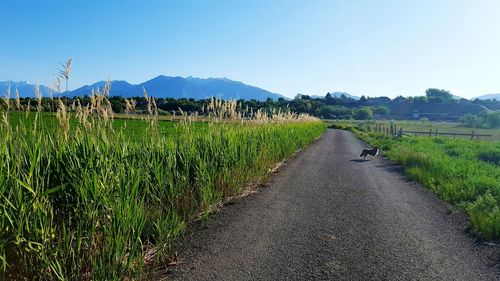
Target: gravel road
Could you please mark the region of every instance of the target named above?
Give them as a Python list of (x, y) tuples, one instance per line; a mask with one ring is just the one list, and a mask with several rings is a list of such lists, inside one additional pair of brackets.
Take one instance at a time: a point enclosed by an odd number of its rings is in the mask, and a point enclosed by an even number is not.
[(367, 145), (360, 141), (350, 132), (329, 129), (319, 140), (290, 160), (276, 173), (272, 175), (266, 187), (260, 188), (258, 193), (239, 199), (225, 206), (210, 218), (206, 224), (187, 236), (180, 251), (181, 264), (170, 268), (161, 279), (172, 280), (500, 280), (500, 248), (498, 244), (481, 242), (467, 232), (467, 220), (464, 214), (441, 201), (427, 189), (404, 178), (399, 167), (379, 157), (369, 161), (360, 161), (359, 154)]

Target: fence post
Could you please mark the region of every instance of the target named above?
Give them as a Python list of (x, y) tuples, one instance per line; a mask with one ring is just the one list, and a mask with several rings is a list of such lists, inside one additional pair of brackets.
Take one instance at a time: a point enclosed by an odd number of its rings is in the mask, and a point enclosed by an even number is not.
[(472, 131), (471, 138), (472, 141), (474, 138), (474, 131)]
[(398, 137), (401, 138), (403, 134), (403, 130), (401, 126), (400, 128)]
[(433, 136), (432, 135), (432, 127), (429, 132), (429, 137)]
[(435, 135), (437, 138), (438, 134), (438, 129), (436, 129)]

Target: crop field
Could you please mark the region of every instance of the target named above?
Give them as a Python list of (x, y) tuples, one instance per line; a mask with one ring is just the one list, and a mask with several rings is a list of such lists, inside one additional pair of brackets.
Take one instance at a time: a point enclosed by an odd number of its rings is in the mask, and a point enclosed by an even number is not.
[[(113, 131), (117, 132), (122, 130), (126, 131), (126, 137), (132, 140), (142, 140), (151, 136), (145, 133), (150, 126), (149, 122), (145, 121), (143, 114), (135, 114), (127, 115), (123, 114), (118, 118), (114, 118), (111, 124)], [(155, 130), (157, 130), (164, 136), (175, 136), (183, 123), (181, 119), (173, 119), (177, 121), (171, 119), (157, 118), (155, 126)], [(32, 130), (35, 124), (36, 115), (32, 114), (26, 115), (26, 113), (17, 111), (9, 112), (9, 123), (11, 127), (15, 128), (22, 124), (22, 126), (30, 130)], [(56, 114), (45, 112), (40, 113), (41, 122), (38, 122), (40, 129), (55, 133), (59, 125), (59, 123)], [(208, 129), (208, 120), (205, 122), (190, 122), (190, 125), (199, 133)], [(76, 129), (81, 125), (77, 119), (73, 118), (69, 120), (69, 124), (72, 129)]]
[(447, 137), (408, 137), (396, 138), (376, 133), (370, 132), (355, 124), (344, 124), (336, 123), (333, 127), (352, 130), (361, 138), (371, 144), (379, 146), (383, 154), (389, 158), (404, 166), (406, 174), (413, 180), (420, 182), (437, 194), (444, 200), (466, 210), (469, 215), (472, 230), (487, 239), (495, 239), (500, 238), (500, 142), (454, 139)]
[(266, 176), (270, 167), (307, 145), (325, 131), (326, 125), (312, 118), (290, 114), (275, 114), (271, 117), (255, 114), (251, 120), (238, 119), (230, 110), (234, 104), (220, 102), (213, 108), (214, 116), (231, 116), (239, 121), (227, 122), (222, 117), (203, 123), (193, 122), (187, 117), (181, 122), (162, 121), (156, 118), (154, 104), (149, 114), (140, 120), (114, 119), (104, 96), (99, 96), (88, 108), (79, 107), (69, 111), (61, 101), (57, 114), (37, 112), (2, 112), (0, 118), (0, 214), (0, 279), (93, 280), (122, 280), (138, 277), (146, 265), (167, 260), (174, 255), (174, 243), (184, 230), (188, 221), (199, 216), (206, 217), (211, 208), (225, 198), (237, 194), (250, 183)]

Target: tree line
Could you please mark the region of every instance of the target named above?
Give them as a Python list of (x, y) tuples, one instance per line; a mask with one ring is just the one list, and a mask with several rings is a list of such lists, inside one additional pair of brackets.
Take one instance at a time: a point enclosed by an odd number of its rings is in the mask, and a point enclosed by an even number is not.
[[(406, 104), (478, 104), (495, 109), (500, 109), (500, 102), (493, 100), (471, 100), (456, 98), (449, 91), (431, 88), (427, 90), (424, 96), (406, 97), (401, 96), (391, 99), (387, 97), (378, 97), (374, 98), (363, 96), (359, 99), (354, 99), (345, 95), (335, 96), (328, 92), (323, 98), (299, 94), (292, 99), (279, 98), (275, 100), (269, 98), (264, 101), (254, 99), (246, 100), (238, 100), (238, 105), (242, 108), (250, 108), (270, 113), (274, 110), (291, 111), (298, 113), (305, 113), (325, 119), (344, 119), (367, 120), (375, 118), (380, 119), (391, 119), (390, 109)], [(210, 103), (210, 99), (199, 99), (201, 100), (182, 98), (178, 99), (170, 98), (157, 98), (156, 102), (160, 114), (166, 115), (173, 114), (177, 111), (202, 113), (204, 107)], [(500, 114), (496, 111), (487, 111), (477, 116), (469, 114), (460, 119), (465, 126), (476, 127), (499, 127), (495, 118)], [(125, 98), (118, 96), (109, 97), (114, 112), (119, 113), (125, 111)], [(135, 97), (137, 114), (147, 112), (147, 100), (143, 97)], [(61, 100), (69, 106), (78, 99), (84, 105), (90, 102), (90, 96), (70, 98), (62, 96)], [(49, 98), (42, 98), (42, 107), (44, 111), (56, 111), (53, 100)], [(20, 98), (20, 104), (25, 108), (30, 105), (35, 106), (35, 98)], [(4, 102), (1, 107), (6, 107)]]

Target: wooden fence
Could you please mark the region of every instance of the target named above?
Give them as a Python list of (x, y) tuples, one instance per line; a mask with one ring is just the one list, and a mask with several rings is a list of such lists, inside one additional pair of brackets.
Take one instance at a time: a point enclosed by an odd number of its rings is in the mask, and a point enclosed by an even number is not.
[(385, 126), (381, 125), (376, 125), (372, 127), (368, 126), (368, 130), (371, 131), (395, 137), (402, 137), (403, 135), (410, 136), (426, 136), (431, 137), (446, 136), (455, 138), (460, 137), (470, 138), (471, 140), (478, 139), (476, 140), (483, 139), (491, 140), (493, 136), (489, 134), (478, 134), (473, 131), (470, 133), (460, 133), (440, 132), (436, 128), (433, 132), (432, 128), (428, 131), (414, 131), (404, 130), (401, 126), (399, 129), (394, 125)]

